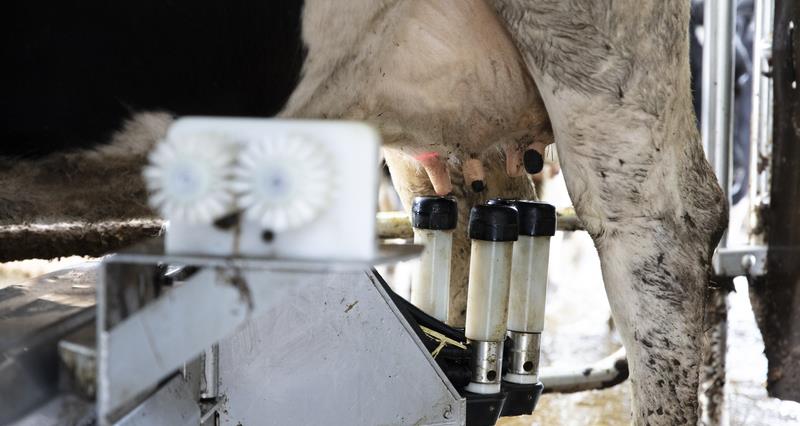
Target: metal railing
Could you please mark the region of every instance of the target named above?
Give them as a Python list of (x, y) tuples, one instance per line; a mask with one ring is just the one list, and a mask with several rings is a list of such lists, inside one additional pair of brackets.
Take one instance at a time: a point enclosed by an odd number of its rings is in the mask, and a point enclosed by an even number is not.
[[(767, 247), (758, 235), (760, 227), (758, 212), (769, 203), (769, 167), (764, 167), (764, 160), (769, 161), (771, 148), (772, 86), (770, 79), (764, 73), (771, 49), (771, 38), (774, 0), (756, 0), (755, 20), (756, 24), (753, 77), (754, 78), (750, 166), (750, 216), (749, 223), (750, 245), (733, 248), (729, 247), (729, 230), (722, 237), (712, 260), (716, 276), (733, 277), (741, 275), (759, 276), (765, 273)], [(728, 205), (732, 206), (731, 181), (733, 134), (733, 84), (735, 60), (734, 56), (735, 0), (706, 0), (704, 6), (704, 27), (701, 126), (702, 141), (707, 158), (714, 170), (725, 194)]]

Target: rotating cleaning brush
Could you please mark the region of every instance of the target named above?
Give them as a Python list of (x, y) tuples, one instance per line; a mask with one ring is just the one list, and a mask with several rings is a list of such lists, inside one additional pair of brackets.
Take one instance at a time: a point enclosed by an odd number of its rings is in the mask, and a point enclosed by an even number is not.
[(230, 173), (236, 158), (235, 145), (209, 136), (194, 136), (187, 138), (163, 141), (149, 154), (149, 164), (143, 172), (147, 188), (150, 193), (149, 204), (158, 211), (166, 219), (201, 224), (209, 224), (235, 209), (235, 196), (230, 187)]
[(319, 143), (296, 135), (280, 135), (253, 142), (244, 147), (240, 152), (235, 169), (233, 188), (238, 193), (237, 204), (244, 213), (245, 218), (258, 223), (266, 230), (280, 232), (298, 228), (314, 220), (327, 205), (333, 188), (332, 181), (334, 172), (330, 164), (330, 157)]

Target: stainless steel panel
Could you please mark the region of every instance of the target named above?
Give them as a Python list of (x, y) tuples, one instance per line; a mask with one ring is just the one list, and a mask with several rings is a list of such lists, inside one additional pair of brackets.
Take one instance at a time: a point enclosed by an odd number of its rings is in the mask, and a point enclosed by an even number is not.
[(343, 424), (354, 425), (456, 425), (465, 423), (465, 403), (446, 379), (380, 287), (364, 271), (321, 275), (313, 286), (292, 289), (285, 301), (265, 315), (255, 318), (236, 334), (219, 342), (220, 390), (226, 400), (220, 415), (222, 425), (252, 424), (271, 425)]

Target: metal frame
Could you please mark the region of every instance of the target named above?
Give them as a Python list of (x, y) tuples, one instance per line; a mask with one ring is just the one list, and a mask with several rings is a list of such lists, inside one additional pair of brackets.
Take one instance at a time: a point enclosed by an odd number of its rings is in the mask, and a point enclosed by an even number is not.
[(769, 206), (770, 201), (771, 161), (772, 157), (773, 83), (771, 76), (770, 62), (772, 57), (772, 36), (774, 24), (774, 0), (755, 0), (755, 28), (753, 54), (753, 83), (751, 125), (751, 143), (749, 183), (749, 198), (750, 204), (749, 231), (751, 244), (764, 244), (762, 220), (760, 212)]
[[(753, 78), (757, 79), (753, 85), (753, 101), (750, 169), (750, 217), (749, 221), (750, 245), (743, 247), (729, 248), (728, 230), (722, 236), (712, 262), (716, 276), (732, 278), (739, 275), (760, 276), (766, 273), (766, 246), (759, 234), (760, 225), (758, 212), (769, 204), (769, 167), (763, 167), (762, 161), (770, 159), (772, 107), (772, 82), (764, 73), (771, 50), (771, 37), (773, 0), (757, 0), (755, 17), (756, 27)], [(735, 24), (735, 0), (706, 0), (704, 7), (703, 85), (702, 100), (702, 139), (707, 158), (719, 180), (729, 206), (732, 206), (731, 197), (733, 91), (734, 64), (733, 31)]]
[(550, 367), (542, 369), (539, 380), (544, 384), (544, 393), (570, 393), (609, 388), (625, 381), (629, 375), (628, 365), (625, 348), (622, 347), (610, 355), (592, 364), (575, 367), (559, 368)]
[[(734, 66), (733, 31), (735, 25), (735, 9), (733, 0), (706, 0), (704, 6), (704, 40), (703, 44), (702, 105), (701, 109), (702, 119), (701, 133), (704, 150), (708, 160), (715, 172), (724, 192), (728, 205), (731, 205), (730, 178), (732, 143), (733, 88)], [(718, 247), (723, 249), (727, 247), (727, 231), (721, 239)]]
[[(99, 424), (127, 424), (143, 406), (163, 407), (156, 399), (164, 398), (164, 379), (171, 377), (169, 386), (175, 386), (176, 380), (193, 389), (192, 394), (209, 406), (200, 414), (203, 419), (210, 419), (210, 411), (250, 412), (232, 405), (252, 394), (263, 394), (268, 389), (292, 389), (293, 377), (261, 357), (239, 359), (236, 355), (255, 345), (267, 345), (256, 351), (260, 354), (269, 353), (272, 348), (284, 347), (281, 334), (247, 343), (255, 329), (274, 334), (273, 324), (283, 323), (282, 331), (293, 333), (314, 333), (312, 325), (299, 317), (286, 323), (287, 316), (340, 318), (340, 308), (322, 307), (323, 297), (309, 296), (322, 291), (349, 291), (357, 301), (345, 309), (346, 314), (361, 299), (359, 328), (342, 323), (338, 333), (316, 332), (318, 339), (335, 341), (349, 335), (358, 342), (362, 333), (373, 334), (370, 342), (391, 339), (379, 344), (383, 351), (390, 350), (372, 368), (364, 370), (364, 359), (358, 371), (388, 371), (399, 368), (393, 386), (417, 387), (417, 392), (404, 399), (389, 398), (400, 413), (403, 407), (416, 407), (423, 402), (428, 409), (420, 411), (425, 424), (436, 417), (435, 424), (461, 424), (465, 415), (465, 402), (449, 382), (374, 279), (371, 283), (363, 271), (373, 265), (409, 259), (418, 255), (421, 247), (410, 245), (382, 246), (377, 258), (363, 262), (327, 262), (165, 255), (157, 241), (109, 257), (103, 261), (97, 301), (97, 408)], [(159, 281), (166, 275), (178, 276), (164, 265), (191, 266), (194, 272), (178, 278), (172, 284)], [(226, 382), (244, 383), (240, 389), (220, 389), (216, 378), (223, 376)], [(253, 370), (270, 377), (269, 382), (249, 383)], [(365, 380), (359, 373), (348, 379), (340, 375), (332, 382), (342, 384), (342, 380)], [(310, 366), (319, 354), (301, 352), (300, 357), (308, 356)], [(398, 339), (402, 334), (416, 343), (410, 347)], [(316, 374), (314, 369), (300, 372), (300, 380), (304, 374)], [(328, 319), (325, 327), (335, 326), (336, 320)], [(427, 357), (428, 363), (419, 363), (419, 356)], [(327, 355), (335, 358), (340, 351), (333, 351)], [(368, 333), (366, 323), (377, 329)], [(381, 401), (368, 399), (372, 405)]]

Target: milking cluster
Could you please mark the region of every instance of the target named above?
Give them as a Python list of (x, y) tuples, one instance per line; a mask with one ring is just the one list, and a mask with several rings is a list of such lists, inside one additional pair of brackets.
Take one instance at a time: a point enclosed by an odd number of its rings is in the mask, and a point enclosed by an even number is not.
[[(469, 217), (468, 233), (471, 240), (471, 251), (465, 334), (471, 345), (471, 380), (465, 391), (482, 394), (500, 393), (502, 381), (518, 384), (533, 384), (538, 382), (538, 372), (540, 337), (543, 328), (550, 241), (556, 230), (555, 206), (535, 201), (495, 199), (472, 208)], [(412, 209), (412, 223), (415, 243), (425, 245), (418, 268), (412, 276), (411, 300), (414, 305), (441, 321), (447, 321), (453, 233), (457, 219), (457, 205), (453, 199), (445, 197), (416, 197)], [(507, 335), (511, 341), (507, 371), (503, 375), (504, 344)]]

